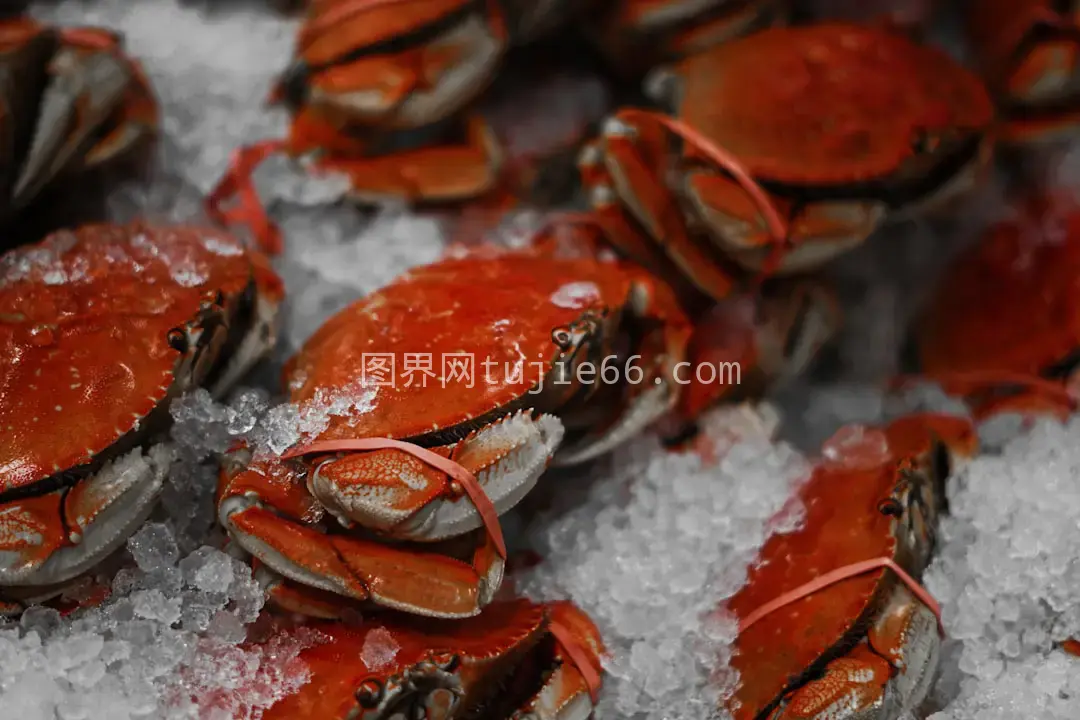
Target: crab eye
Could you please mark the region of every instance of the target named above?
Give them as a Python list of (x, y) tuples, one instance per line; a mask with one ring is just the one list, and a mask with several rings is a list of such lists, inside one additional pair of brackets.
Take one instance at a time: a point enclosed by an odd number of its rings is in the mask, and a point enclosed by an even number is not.
[(169, 330), (167, 334), (167, 339), (168, 343), (172, 348), (181, 353), (187, 353), (189, 346), (187, 334), (182, 329), (177, 327)]
[(361, 707), (365, 709), (372, 709), (377, 707), (382, 700), (384, 689), (383, 685), (378, 679), (370, 678), (361, 682), (360, 686), (356, 690), (354, 694)]
[(890, 497), (878, 503), (877, 509), (882, 514), (887, 516), (900, 517), (903, 513), (903, 508), (899, 501), (894, 498)]
[(572, 342), (572, 336), (569, 330), (565, 328), (558, 328), (552, 331), (552, 341), (561, 348), (564, 349), (568, 348)]

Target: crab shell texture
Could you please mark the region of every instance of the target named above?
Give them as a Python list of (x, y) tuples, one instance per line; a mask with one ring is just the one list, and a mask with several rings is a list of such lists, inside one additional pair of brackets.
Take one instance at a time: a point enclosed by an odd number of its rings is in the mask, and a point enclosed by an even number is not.
[[(934, 48), (917, 45), (895, 33), (838, 23), (792, 28), (772, 28), (692, 57), (652, 77), (651, 88), (677, 119), (732, 155), (763, 188), (780, 215), (788, 219), (791, 247), (784, 252), (778, 273), (808, 271), (865, 240), (890, 212), (953, 197), (974, 183), (986, 158), (986, 129), (993, 116), (990, 101), (979, 79)], [(729, 288), (708, 269), (727, 259), (746, 269), (759, 270), (777, 243), (742, 186), (713, 164), (690, 142), (679, 142), (672, 151), (670, 135), (655, 116), (624, 109), (608, 120), (597, 143), (583, 151), (581, 166), (596, 212), (608, 212), (617, 202), (645, 232), (707, 295), (723, 295)]]
[(1016, 203), (1014, 216), (989, 227), (977, 243), (956, 258), (919, 324), (917, 338), (922, 370), (928, 376), (973, 376), (980, 373), (998, 373), (1068, 382), (1080, 367), (1080, 209), (1074, 200), (1043, 195)]
[(4, 161), (0, 166), (0, 216), (24, 208), (48, 182), (59, 176), (96, 167), (125, 154), (143, 140), (155, 135), (158, 123), (158, 105), (140, 66), (121, 52), (121, 36), (98, 28), (56, 29), (27, 18), (0, 19), (0, 85), (4, 112), (0, 116), (0, 147)]
[[(935, 672), (940, 642), (935, 616), (890, 569), (882, 568), (832, 584), (781, 608), (741, 632), (733, 649), (732, 666), (739, 671), (740, 683), (726, 704), (737, 720), (797, 718), (805, 720), (893, 720), (922, 701)], [(975, 452), (975, 432), (968, 419), (939, 415), (912, 415), (879, 429), (866, 429), (861, 446), (839, 460), (822, 461), (798, 492), (806, 517), (798, 531), (773, 535), (761, 550), (743, 588), (727, 602), (726, 610), (741, 619), (773, 600), (833, 570), (862, 561), (887, 557), (917, 579), (927, 564), (934, 545), (936, 519), (943, 510), (945, 480), (951, 469)]]
[[(594, 709), (585, 678), (548, 631), (550, 621), (559, 622), (588, 653), (588, 660), (597, 676), (601, 672), (600, 657), (604, 650), (597, 629), (577, 607), (563, 602), (541, 605), (522, 600), (495, 602), (478, 617), (448, 622), (398, 616), (369, 620), (357, 628), (334, 623), (315, 627), (325, 641), (301, 653), (300, 659), (311, 669), (311, 682), (265, 711), (264, 720), (368, 720), (421, 717), (442, 720), (466, 717), (546, 718), (562, 720), (586, 720)], [(370, 645), (391, 650), (385, 660), (373, 668), (365, 661)]]
[[(667, 290), (643, 273), (612, 263), (544, 258), (527, 253), (501, 253), (491, 257), (450, 259), (411, 271), (392, 284), (340, 312), (317, 331), (285, 368), (292, 401), (301, 408), (338, 407), (325, 429), (299, 443), (372, 438), (400, 439), (451, 458), (473, 474), (499, 514), (516, 505), (532, 488), (567, 437), (561, 462), (582, 462), (631, 437), (674, 405), (678, 388), (668, 380), (670, 364), (681, 358), (689, 327)], [(243, 452), (225, 465), (219, 495), (219, 518), (239, 545), (272, 570), (299, 584), (336, 595), (436, 617), (463, 617), (478, 613), (501, 584), (503, 564), (486, 532), (478, 545), (474, 538), (483, 521), (471, 502), (445, 474), (398, 448), (283, 461), (271, 453)], [(616, 349), (638, 316), (649, 323), (634, 351), (642, 354), (639, 383), (623, 382), (624, 356)], [(606, 372), (607, 382), (577, 369), (585, 361), (619, 370), (619, 379)], [(454, 555), (471, 555), (471, 561), (461, 561), (429, 543), (453, 540), (469, 542)], [(418, 547), (384, 543), (385, 538), (429, 544)]]
[(121, 545), (150, 512), (172, 459), (168, 447), (151, 443), (168, 426), (170, 401), (188, 389), (204, 384), (219, 392), (238, 378), (273, 343), (273, 316), (281, 296), (282, 286), (263, 258), (246, 250), (237, 240), (215, 229), (132, 226), (92, 225), (55, 233), (38, 244), (10, 251), (0, 259), (0, 420), (0, 459), (0, 596), (33, 592), (31, 588), (55, 586), (82, 573)]
[(457, 113), (483, 92), (494, 77), (510, 42), (501, 7), (492, 0), (402, 0), (364, 3), (353, 0), (314, 0), (299, 34), (295, 58), (279, 82), (278, 94), (295, 113), (306, 110), (340, 128), (412, 129), (432, 125)]
[(1080, 3), (1073, 0), (981, 0), (970, 3), (966, 15), (969, 35), (979, 68), (997, 102), (1005, 123), (1003, 140), (1024, 144), (1058, 140), (1072, 135), (1080, 118)]
[(616, 68), (629, 73), (641, 73), (658, 64), (678, 60), (701, 52), (709, 48), (747, 35), (770, 26), (781, 24), (788, 20), (790, 0), (602, 0), (594, 4), (598, 9), (587, 19), (586, 30), (601, 51)]

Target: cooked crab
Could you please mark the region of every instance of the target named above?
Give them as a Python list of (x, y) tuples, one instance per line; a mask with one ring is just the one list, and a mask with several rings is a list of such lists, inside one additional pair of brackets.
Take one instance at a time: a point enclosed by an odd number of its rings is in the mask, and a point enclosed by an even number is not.
[[(865, 240), (892, 212), (943, 202), (973, 185), (988, 155), (992, 106), (979, 80), (940, 52), (883, 30), (838, 23), (794, 28), (772, 28), (696, 55), (653, 77), (652, 90), (675, 117), (626, 108), (607, 121), (601, 137), (582, 154), (581, 167), (596, 212), (609, 220), (613, 239), (642, 262), (675, 264), (700, 290), (718, 299), (730, 293), (733, 272), (719, 270), (725, 262), (747, 269), (786, 273), (812, 269)], [(619, 224), (638, 228), (638, 233), (619, 229)]]
[[(225, 463), (219, 493), (219, 517), (238, 545), (257, 557), (261, 576), (277, 603), (312, 615), (335, 616), (342, 597), (438, 617), (462, 617), (478, 613), (500, 586), (505, 556), (497, 516), (521, 501), (553, 459), (566, 463), (587, 461), (635, 435), (674, 406), (684, 381), (676, 377), (691, 329), (668, 288), (636, 268), (592, 259), (565, 259), (531, 251), (494, 251), (443, 261), (411, 271), (392, 284), (340, 312), (317, 331), (285, 369), (291, 400), (303, 409), (333, 403), (339, 410), (324, 429), (306, 434), (286, 459), (255, 448), (238, 449)], [(782, 318), (765, 318), (761, 333), (791, 332), (794, 336), (763, 345), (802, 358), (805, 326), (816, 343), (821, 324), (792, 325), (786, 306)]]
[[(601, 680), (600, 658), (604, 650), (597, 628), (579, 609), (566, 602), (539, 605), (523, 600), (494, 602), (480, 617), (446, 621), (385, 615), (354, 628), (337, 624), (314, 626), (323, 642), (301, 653), (300, 660), (306, 663), (312, 678), (304, 687), (267, 709), (264, 720), (331, 720), (422, 717), (449, 720), (473, 716), (585, 720), (592, 714)], [(370, 647), (378, 647), (381, 652), (373, 657)]]
[(53, 234), (39, 244), (7, 252), (0, 262), (0, 422), (5, 430), (0, 447), (0, 599), (10, 609), (55, 591), (118, 548), (151, 511), (172, 460), (168, 446), (156, 443), (169, 421), (169, 401), (191, 388), (205, 385), (220, 394), (269, 349), (274, 337), (274, 314), (281, 297), (281, 284), (264, 260), (218, 230), (187, 227), (132, 226), (92, 225)]
[(740, 626), (731, 665), (739, 671), (740, 683), (725, 705), (737, 720), (894, 720), (918, 707), (934, 678), (942, 636), (935, 601), (917, 584), (935, 545), (937, 517), (944, 511), (944, 482), (955, 465), (975, 453), (975, 431), (967, 419), (940, 415), (916, 415), (903, 418), (880, 429), (853, 426), (841, 431), (830, 459), (822, 461), (798, 493), (807, 516), (798, 531), (771, 536), (750, 569), (746, 585), (725, 604), (725, 611), (735, 616)]

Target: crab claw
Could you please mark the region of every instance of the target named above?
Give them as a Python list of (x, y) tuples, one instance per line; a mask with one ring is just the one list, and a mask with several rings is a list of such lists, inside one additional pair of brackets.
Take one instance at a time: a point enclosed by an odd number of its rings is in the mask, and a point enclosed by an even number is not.
[[(400, 450), (386, 449), (371, 452), (350, 454), (325, 460), (314, 468), (308, 479), (308, 488), (314, 498), (345, 526), (357, 524), (394, 538), (415, 541), (439, 541), (478, 529), (483, 523), (482, 516), (447, 474)], [(499, 514), (513, 507), (533, 488), (562, 439), (562, 423), (554, 416), (544, 415), (534, 418), (527, 412), (520, 412), (482, 428), (460, 442), (442, 450), (457, 463), (473, 474)]]
[[(312, 681), (273, 706), (264, 715), (265, 720), (343, 720), (347, 718), (421, 717), (445, 720), (468, 716), (482, 708), (492, 717), (530, 717), (584, 720), (592, 714), (599, 675), (599, 655), (603, 650), (596, 627), (579, 610), (563, 602), (544, 607), (521, 599), (493, 604), (482, 616), (453, 622), (425, 622), (398, 617), (366, 623), (358, 628), (332, 624), (317, 627), (326, 642), (306, 650), (300, 656), (311, 670)], [(561, 637), (574, 647), (575, 659), (568, 656)]]
[[(343, 601), (364, 601), (432, 617), (457, 618), (475, 615), (490, 602), (502, 583), (505, 550), (500, 537), (490, 532), (470, 549), (448, 548), (454, 555), (393, 545), (352, 534), (331, 534), (313, 526), (324, 507), (346, 525), (360, 523), (376, 533), (401, 539), (430, 542), (464, 535), (489, 522), (482, 511), (447, 474), (396, 448), (344, 455), (315, 465), (305, 479), (280, 460), (253, 464), (234, 475), (229, 462), (223, 470), (219, 518), (239, 545), (263, 563), (262, 578), (272, 598), (289, 608), (308, 610), (321, 617), (337, 617)], [(524, 411), (492, 424), (440, 453), (473, 475), (497, 514), (509, 509), (528, 493), (545, 469), (562, 436), (562, 424), (551, 415), (532, 416)], [(467, 562), (456, 557), (471, 554)]]

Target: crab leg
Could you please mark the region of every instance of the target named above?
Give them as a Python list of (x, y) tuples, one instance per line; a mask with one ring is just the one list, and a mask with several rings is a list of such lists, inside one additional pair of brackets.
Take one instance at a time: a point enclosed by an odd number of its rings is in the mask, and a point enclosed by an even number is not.
[[(131, 77), (122, 102), (109, 123), (111, 127), (86, 154), (84, 162), (88, 167), (103, 164), (125, 153), (143, 138), (155, 133), (159, 123), (159, 109), (148, 79), (138, 63), (127, 60)], [(62, 32), (62, 40), (69, 46), (87, 50), (114, 51), (118, 48), (120, 40), (115, 34), (96, 28), (81, 28)]]
[[(586, 148), (580, 159), (583, 180), (590, 189), (593, 206), (604, 223), (611, 241), (628, 255), (650, 267), (658, 254), (665, 258), (659, 267), (676, 266), (679, 275), (688, 279), (703, 293), (716, 299), (726, 296), (733, 288), (732, 278), (721, 269), (717, 259), (690, 236), (675, 198), (666, 187), (659, 183), (650, 167), (662, 167), (664, 162), (663, 137), (656, 134), (659, 128), (646, 126), (640, 134), (637, 127), (620, 121), (609, 121), (604, 127), (602, 140)], [(615, 205), (614, 197), (636, 198), (637, 202), (628, 202), (625, 206), (634, 221), (618, 218), (624, 212)], [(635, 224), (644, 230), (649, 239), (642, 237)], [(657, 251), (646, 248), (653, 243)]]
[(0, 504), (0, 579), (3, 585), (32, 586), (57, 585), (73, 578), (99, 562), (123, 543), (150, 513), (163, 485), (171, 459), (171, 452), (165, 446), (155, 446), (145, 457), (139, 449), (110, 463), (69, 489)]
[(466, 135), (461, 145), (436, 145), (374, 157), (327, 156), (315, 164), (320, 169), (349, 176), (353, 195), (363, 201), (376, 202), (388, 198), (405, 198), (411, 201), (443, 202), (467, 199), (491, 190), (497, 184), (503, 160), (498, 140), (486, 122), (479, 115), (471, 115), (464, 120)]
[(532, 697), (514, 714), (513, 718), (535, 718), (539, 720), (587, 720), (592, 714), (596, 703), (602, 669), (600, 658), (605, 651), (600, 635), (590, 619), (580, 609), (568, 602), (556, 602), (549, 605), (549, 628), (556, 640), (554, 656), (555, 670), (551, 672), (538, 692)]
[[(467, 15), (454, 18), (453, 2), (405, 0), (346, 0), (326, 4), (320, 16), (305, 27), (297, 44), (304, 58), (291, 67), (272, 97), (297, 105), (308, 102), (335, 117), (347, 116), (360, 124), (413, 129), (441, 121), (459, 111), (488, 86), (507, 47), (507, 30), (497, 3), (490, 1), (469, 9)], [(423, 16), (429, 24), (416, 25), (417, 37), (437, 31), (437, 35), (419, 45), (388, 53), (388, 44), (371, 44), (373, 27), (401, 25), (411, 15)], [(302, 88), (306, 97), (290, 97), (294, 88)], [(374, 91), (369, 81), (372, 77), (381, 78)]]
[(222, 502), (220, 513), (226, 526), (239, 545), (270, 567), (296, 582), (358, 600), (375, 599), (380, 605), (434, 617), (456, 618), (474, 616), (491, 600), (502, 580), (503, 560), (492, 550), (488, 537), (475, 553), (471, 564), (437, 553), (426, 553), (340, 535), (329, 535), (259, 507), (253, 501), (235, 496)]
[(94, 135), (105, 123), (123, 99), (132, 79), (131, 66), (109, 52), (92, 52), (88, 54), (77, 48), (62, 47), (53, 65), (55, 74), (49, 81), (41, 101), (39, 131), (34, 137), (13, 193), (13, 206), (20, 207), (36, 195), (45, 183), (68, 168), (94, 140)]

